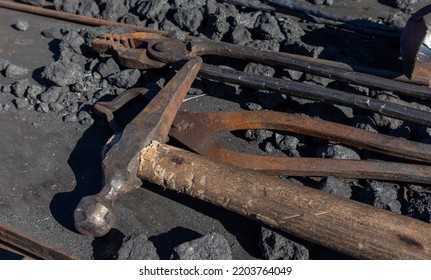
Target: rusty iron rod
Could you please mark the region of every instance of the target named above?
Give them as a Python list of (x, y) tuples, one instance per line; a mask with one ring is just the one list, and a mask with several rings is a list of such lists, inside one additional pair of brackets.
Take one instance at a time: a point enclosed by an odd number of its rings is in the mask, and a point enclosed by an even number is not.
[(321, 23), (338, 27), (342, 29), (350, 30), (359, 33), (376, 36), (397, 39), (399, 40), (401, 32), (399, 28), (393, 26), (381, 24), (366, 19), (354, 18), (347, 16), (342, 16), (325, 12), (321, 9), (306, 5), (302, 5), (291, 1), (270, 1), (272, 0), (265, 1), (275, 6), (263, 4), (257, 0), (249, 1), (251, 0), (217, 0), (220, 2), (225, 2), (240, 6), (243, 6), (261, 11), (274, 13), (277, 16), (282, 17), (286, 16), (286, 13), (293, 13), (308, 16), (317, 23)]
[(77, 258), (50, 246), (46, 245), (39, 241), (22, 233), (17, 231), (2, 224), (0, 224), (0, 242), (4, 247), (11, 248), (15, 251), (22, 255), (27, 256), (33, 259), (58, 260), (72, 260)]
[(353, 26), (365, 28), (371, 32), (371, 30), (380, 31), (382, 35), (386, 34), (387, 37), (394, 38), (400, 38), (401, 33), (399, 28), (392, 25), (388, 25), (382, 24), (363, 18), (356, 18), (346, 15), (339, 15), (324, 11), (324, 9), (310, 5), (306, 5), (302, 4), (289, 0), (266, 0), (266, 2), (287, 9), (300, 12), (306, 14), (310, 16), (314, 19), (318, 18), (325, 19), (335, 25), (346, 24)]
[(17, 3), (6, 1), (0, 0), (0, 7), (34, 14), (47, 17), (54, 18), (66, 21), (87, 25), (92, 26), (109, 26), (126, 27), (131, 29), (135, 31), (155, 33), (163, 34), (167, 34), (166, 32), (141, 26), (123, 23), (85, 16), (58, 11), (45, 8), (37, 7), (26, 4)]
[(431, 112), (426, 111), (389, 102), (382, 101), (369, 97), (345, 92), (328, 88), (314, 86), (298, 82), (250, 74), (244, 72), (223, 68), (216, 67), (208, 64), (203, 64), (199, 75), (204, 78), (212, 79), (244, 86), (257, 89), (264, 89), (311, 100), (320, 101), (328, 103), (332, 103), (365, 110), (382, 114), (387, 116), (420, 124), (427, 126), (431, 126)]
[(323, 63), (314, 58), (301, 57), (287, 53), (280, 52), (260, 51), (253, 51), (253, 48), (245, 46), (236, 45), (224, 42), (209, 42), (207, 43), (203, 40), (192, 40), (191, 45), (192, 53), (197, 56), (210, 55), (218, 55), (227, 57), (236, 58), (247, 61), (252, 61), (268, 65), (277, 66), (283, 66), (294, 70), (298, 70), (339, 81), (352, 83), (368, 87), (393, 91), (400, 94), (415, 97), (431, 99), (431, 89), (427, 87), (396, 81), (392, 79), (388, 79), (368, 74), (350, 71), (336, 67), (337, 63)]
[[(117, 22), (101, 19), (78, 15), (38, 7), (34, 7), (29, 5), (16, 3), (0, 0), (0, 7), (39, 15), (77, 23), (93, 26), (99, 26), (101, 25), (126, 27), (136, 31), (156, 33), (167, 35), (167, 32), (143, 27), (135, 25)], [(294, 54), (287, 54), (296, 60), (304, 62), (302, 63), (313, 62), (323, 65), (331, 66), (340, 70), (355, 71), (391, 79), (402, 82), (415, 84), (429, 86), (429, 79), (409, 79), (401, 73), (359, 65), (351, 65), (344, 63), (317, 58), (313, 58)], [(188, 38), (192, 38), (189, 35)]]
[(312, 242), (360, 259), (431, 259), (431, 224), (347, 199), (255, 172), (232, 166), (216, 163), (202, 156), (164, 144), (154, 142), (142, 150), (138, 176), (142, 179), (166, 188), (183, 193), (259, 221)]
[(413, 183), (420, 183), (431, 184), (431, 167), (429, 166), (380, 161), (362, 160), (346, 160), (322, 158), (295, 158), (287, 157), (259, 156), (241, 153), (220, 147), (219, 149), (214, 149), (213, 154), (207, 156), (219, 162), (234, 165), (240, 167), (264, 172), (265, 174), (283, 176), (308, 177), (323, 177), (332, 176), (340, 178), (367, 179)]
[[(5, 243), (0, 240), (0, 249), (4, 250), (11, 253), (15, 254), (22, 257), (22, 260), (37, 260), (40, 259), (31, 254), (27, 252), (25, 252), (9, 244)], [(2, 259), (1, 257), (0, 259)]]

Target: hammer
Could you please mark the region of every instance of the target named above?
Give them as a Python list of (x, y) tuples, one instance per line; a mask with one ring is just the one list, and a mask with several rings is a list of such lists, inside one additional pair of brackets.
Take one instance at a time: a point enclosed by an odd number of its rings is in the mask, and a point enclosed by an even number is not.
[[(202, 62), (200, 58), (192, 58), (180, 69), (174, 77), (126, 127), (123, 131), (117, 131), (103, 160), (103, 188), (98, 194), (82, 198), (74, 213), (76, 229), (81, 233), (92, 236), (104, 236), (115, 224), (114, 202), (119, 196), (141, 186), (145, 181), (192, 196), (261, 222), (309, 241), (358, 258), (367, 259), (431, 259), (431, 224), (347, 199), (339, 197), (250, 170), (215, 162), (199, 155), (164, 144), (181, 102), (198, 72)], [(133, 96), (144, 94), (145, 90), (134, 90), (124, 93)], [(112, 114), (105, 110), (108, 120), (112, 120)], [(119, 105), (126, 103), (120, 96), (118, 100)]]

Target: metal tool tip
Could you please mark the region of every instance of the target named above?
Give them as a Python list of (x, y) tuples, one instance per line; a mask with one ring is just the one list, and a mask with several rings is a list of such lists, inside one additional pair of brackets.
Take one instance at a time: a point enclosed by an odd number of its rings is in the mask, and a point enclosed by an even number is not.
[(82, 199), (75, 210), (74, 215), (75, 227), (77, 231), (85, 235), (90, 236), (98, 237), (102, 236), (106, 234), (111, 230), (115, 223), (116, 219), (114, 212), (112, 208), (103, 203), (99, 197), (95, 196), (87, 196)]

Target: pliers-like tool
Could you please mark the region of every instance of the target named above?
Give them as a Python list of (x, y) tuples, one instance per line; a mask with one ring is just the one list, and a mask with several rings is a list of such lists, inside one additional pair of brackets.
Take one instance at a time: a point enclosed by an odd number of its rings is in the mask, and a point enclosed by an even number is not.
[[(105, 235), (115, 223), (113, 205), (118, 196), (140, 186), (140, 181), (137, 175), (140, 151), (155, 141), (166, 143), (169, 134), (191, 149), (214, 160), (275, 175), (308, 176), (334, 176), (352, 178), (365, 178), (430, 183), (431, 168), (427, 165), (372, 161), (266, 157), (262, 158), (252, 155), (238, 153), (222, 146), (216, 140), (215, 135), (222, 132), (247, 129), (262, 129), (283, 130), (321, 138), (418, 162), (431, 163), (431, 150), (429, 145), (373, 133), (343, 125), (285, 113), (271, 112), (223, 112), (192, 114), (178, 111), (183, 99), (196, 76), (234, 83), (249, 87), (265, 89), (306, 98), (356, 107), (421, 124), (430, 124), (431, 116), (428, 112), (331, 89), (313, 87), (295, 82), (243, 73), (202, 63), (201, 57), (208, 54), (225, 56), (303, 70), (299, 65), (306, 63), (311, 66), (304, 67), (314, 73), (319, 72), (312, 60), (306, 61), (290, 55), (257, 51), (231, 44), (210, 42), (204, 39), (188, 38), (184, 41), (151, 33), (134, 33), (122, 35), (110, 34), (94, 39), (93, 48), (100, 52), (112, 53), (123, 66), (141, 69), (160, 68), (173, 64), (182, 65), (176, 74), (134, 119), (123, 128), (115, 121), (114, 112), (136, 96), (145, 96), (146, 89), (130, 89), (110, 102), (100, 102), (95, 105), (95, 111), (104, 116), (116, 133), (103, 160), (104, 177), (102, 191), (96, 195), (83, 198), (75, 211), (75, 226), (82, 233), (95, 236)], [(337, 73), (341, 80), (362, 84), (369, 78), (382, 88), (393, 87), (393, 81), (364, 74), (355, 75)], [(430, 96), (427, 88), (409, 84), (402, 84), (400, 93), (426, 98)], [(335, 70), (325, 65), (328, 74)]]

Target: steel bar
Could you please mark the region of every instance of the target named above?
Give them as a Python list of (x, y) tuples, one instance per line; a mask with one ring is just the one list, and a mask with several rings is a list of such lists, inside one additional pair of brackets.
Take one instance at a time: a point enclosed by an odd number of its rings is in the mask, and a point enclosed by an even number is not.
[(369, 111), (379, 113), (387, 116), (420, 124), (427, 126), (431, 126), (431, 112), (421, 110), (405, 106), (390, 102), (381, 101), (370, 97), (348, 93), (341, 91), (328, 88), (314, 86), (298, 82), (250, 74), (239, 71), (203, 64), (199, 75), (204, 78), (212, 79), (258, 89), (263, 89), (312, 100), (326, 102), (350, 107), (363, 109)]
[[(25, 252), (13, 246), (3, 242), (0, 239), (0, 249), (4, 250), (11, 253), (15, 254), (22, 257), (22, 260), (35, 260), (40, 259), (27, 252)], [(0, 259), (2, 259), (1, 257)]]
[(153, 142), (150, 146), (143, 149), (138, 174), (140, 178), (166, 188), (183, 193), (259, 221), (309, 241), (361, 259), (431, 259), (431, 225), (421, 221), (357, 202), (332, 195), (316, 190), (255, 172), (213, 162), (206, 158), (168, 145)]
[[(0, 0), (0, 7), (10, 9), (31, 13), (43, 16), (50, 17), (82, 24), (93, 26), (105, 25), (108, 26), (118, 26), (130, 28), (133, 30), (153, 33), (157, 33), (165, 35), (168, 34), (164, 31), (151, 29), (140, 26), (105, 20), (84, 16), (76, 15), (68, 13), (22, 4)], [(393, 79), (397, 81), (421, 85), (429, 86), (429, 79), (423, 79), (420, 77), (415, 77), (413, 80), (408, 78), (401, 73), (359, 65), (351, 65), (344, 63), (315, 58), (292, 54), (288, 54), (289, 56), (305, 63), (309, 61), (348, 71), (356, 71), (386, 78)]]
[(67, 260), (78, 259), (75, 257), (67, 254), (59, 250), (44, 244), (39, 241), (21, 233), (4, 225), (0, 224), (0, 243), (7, 247), (13, 248), (13, 250), (25, 256), (35, 259), (58, 260)]
[(431, 88), (420, 86), (375, 76), (364, 73), (360, 73), (334, 67), (335, 65), (328, 65), (312, 59), (298, 59), (298, 56), (292, 55), (288, 53), (263, 51), (257, 51), (249, 47), (231, 44), (223, 42), (210, 42), (206, 40), (191, 40), (191, 51), (193, 55), (198, 56), (208, 55), (209, 54), (241, 59), (247, 61), (252, 61), (268, 65), (276, 66), (280, 66), (313, 74), (335, 80), (351, 83), (368, 87), (382, 89), (396, 92), (396, 93), (408, 96), (431, 99)]
[(245, 0), (217, 0), (220, 2), (224, 2), (240, 6), (244, 6), (250, 8), (265, 12), (272, 12), (281, 17), (285, 16), (286, 10), (297, 12), (302, 16), (305, 14), (318, 23), (322, 23), (338, 27), (360, 33), (375, 36), (399, 39), (400, 35), (400, 29), (393, 26), (386, 25), (377, 23), (370, 20), (337, 15), (322, 11), (322, 9), (312, 7), (307, 5), (303, 5), (290, 1), (274, 1), (268, 0), (267, 2), (275, 6), (266, 5), (256, 0), (251, 1)]
[(318, 7), (314, 7), (310, 5), (303, 5), (290, 0), (266, 0), (266, 2), (281, 7), (296, 11), (298, 11), (311, 16), (330, 20), (339, 24), (346, 23), (354, 26), (363, 27), (370, 29), (378, 30), (386, 33), (388, 37), (395, 38), (399, 38), (400, 34), (400, 29), (394, 26), (386, 25), (370, 21), (366, 19), (355, 18), (350, 16), (344, 15), (339, 15), (327, 12), (326, 12)]
[(375, 161), (365, 160), (348, 160), (317, 158), (301, 158), (262, 156), (253, 155), (236, 152), (219, 146), (213, 150), (211, 155), (201, 154), (219, 162), (257, 171), (261, 171), (269, 175), (285, 176), (304, 177), (323, 177), (332, 176), (340, 178), (365, 179), (369, 179), (402, 182), (431, 184), (431, 167), (422, 165), (406, 164), (394, 162)]
[(166, 32), (159, 30), (147, 28), (142, 26), (134, 25), (118, 22), (78, 15), (65, 12), (58, 11), (45, 8), (37, 7), (26, 4), (22, 4), (13, 2), (0, 0), (0, 7), (20, 11), (35, 14), (43, 16), (86, 25), (93, 26), (113, 26), (124, 27), (129, 28), (136, 31), (163, 34), (168, 34)]
[(262, 3), (258, 0), (216, 0), (219, 2), (223, 2), (239, 6), (243, 6), (249, 8), (251, 8), (265, 12), (274, 12), (275, 10), (275, 8), (273, 7)]

